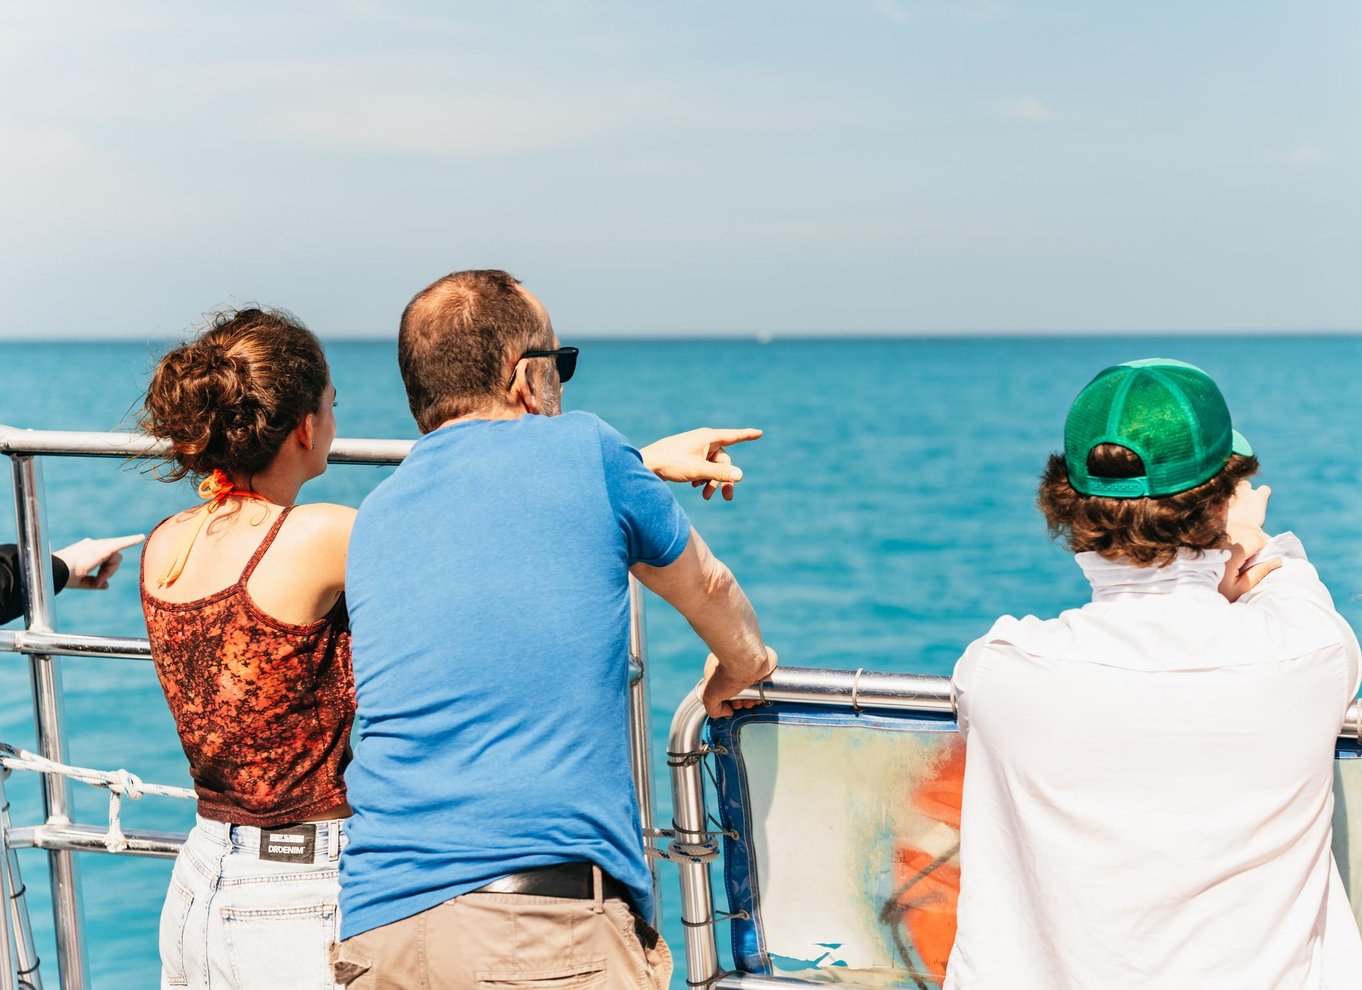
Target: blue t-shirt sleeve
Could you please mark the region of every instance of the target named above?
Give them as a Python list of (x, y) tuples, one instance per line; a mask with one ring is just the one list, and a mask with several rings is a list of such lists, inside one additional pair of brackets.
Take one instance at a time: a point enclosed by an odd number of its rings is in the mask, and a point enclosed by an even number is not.
[(629, 565), (636, 563), (659, 567), (673, 563), (685, 549), (689, 539), (690, 525), (688, 518), (666, 484), (644, 465), (640, 454), (620, 433), (598, 419), (598, 427), (605, 487), (616, 518), (625, 537)]

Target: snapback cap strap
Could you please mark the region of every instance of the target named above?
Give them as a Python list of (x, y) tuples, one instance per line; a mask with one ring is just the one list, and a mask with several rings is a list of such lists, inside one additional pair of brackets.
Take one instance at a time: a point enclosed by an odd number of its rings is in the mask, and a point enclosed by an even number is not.
[(1107, 444), (1123, 447), (1135, 454), (1147, 468), (1149, 462), (1145, 452), (1139, 445), (1117, 433), (1109, 426), (1108, 432), (1093, 440), (1084, 456), (1083, 469), (1083, 488), (1075, 488), (1083, 494), (1119, 498), (1149, 497), (1150, 493), (1150, 484), (1147, 474), (1118, 478), (1097, 476), (1088, 469), (1087, 458), (1096, 447)]

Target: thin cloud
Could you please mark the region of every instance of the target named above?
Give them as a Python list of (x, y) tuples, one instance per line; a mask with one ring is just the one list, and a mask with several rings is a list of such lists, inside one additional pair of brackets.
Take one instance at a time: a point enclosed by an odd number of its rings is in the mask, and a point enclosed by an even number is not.
[(901, 23), (932, 18), (949, 18), (974, 22), (984, 22), (996, 20), (1003, 15), (1005, 8), (1003, 4), (992, 0), (873, 0), (873, 9), (881, 16), (888, 20)]
[(558, 96), (537, 92), (468, 93), (450, 89), (373, 88), (363, 86), (327, 87), (309, 97), (260, 115), (246, 126), (258, 138), (325, 149), (382, 152), (463, 161), (554, 150), (585, 144), (645, 112), (647, 102), (641, 97), (622, 96), (612, 102), (604, 92), (585, 100), (581, 91)]
[(901, 0), (875, 0), (873, 7), (882, 16), (892, 21), (905, 22), (912, 19), (912, 15)]
[(82, 162), (88, 159), (92, 149), (82, 136), (67, 128), (48, 126), (27, 126), (0, 121), (0, 174), (25, 172), (43, 173), (51, 169)]
[(1271, 156), (1271, 160), (1278, 164), (1290, 166), (1312, 166), (1324, 164), (1330, 160), (1330, 156), (1317, 146), (1307, 144), (1299, 146), (1288, 151)]
[(1057, 119), (1057, 114), (1048, 104), (1033, 96), (1025, 96), (1005, 101), (999, 109), (1003, 117), (1010, 120), (1027, 123), (1050, 123)]

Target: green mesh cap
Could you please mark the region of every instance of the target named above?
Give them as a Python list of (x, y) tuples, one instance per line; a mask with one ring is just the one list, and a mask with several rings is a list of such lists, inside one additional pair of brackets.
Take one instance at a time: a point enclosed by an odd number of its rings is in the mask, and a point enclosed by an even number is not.
[[(1070, 484), (1082, 494), (1115, 498), (1157, 497), (1175, 494), (1199, 486), (1222, 470), (1232, 453), (1251, 456), (1253, 447), (1232, 426), (1229, 411), (1220, 390), (1204, 371), (1186, 363), (1158, 358), (1125, 363), (1103, 370), (1082, 391), (1072, 405), (1065, 424), (1065, 455)], [(1088, 473), (1088, 455), (1095, 446), (1108, 443), (1124, 446), (1141, 457), (1147, 475), (1131, 478), (1099, 478)]]

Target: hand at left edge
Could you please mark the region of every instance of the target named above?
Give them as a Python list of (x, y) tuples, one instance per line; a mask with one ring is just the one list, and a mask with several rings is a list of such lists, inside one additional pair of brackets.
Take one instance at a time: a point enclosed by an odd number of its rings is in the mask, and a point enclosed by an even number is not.
[(145, 534), (136, 534), (122, 537), (95, 539), (86, 538), (52, 553), (66, 564), (69, 572), (68, 587), (92, 590), (103, 590), (109, 588), (109, 580), (118, 569), (123, 559), (122, 551), (142, 542)]

